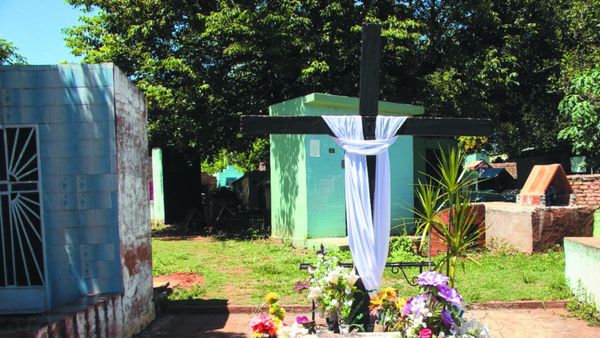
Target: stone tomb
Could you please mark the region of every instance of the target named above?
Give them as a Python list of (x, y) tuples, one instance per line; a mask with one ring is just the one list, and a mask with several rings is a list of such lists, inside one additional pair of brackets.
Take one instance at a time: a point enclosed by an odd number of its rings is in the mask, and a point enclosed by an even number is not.
[(529, 253), (543, 251), (557, 245), (562, 245), (563, 238), (569, 236), (580, 236), (585, 237), (592, 236), (593, 226), (593, 208), (586, 206), (579, 206), (575, 204), (575, 196), (563, 169), (559, 164), (535, 166), (521, 191), (516, 203), (491, 202), (485, 203), (486, 245), (490, 246), (494, 242), (504, 242), (523, 252)]
[[(111, 65), (0, 66), (0, 230), (0, 313), (11, 317), (0, 316), (0, 336), (10, 330), (37, 336), (91, 336), (131, 336), (153, 319), (148, 182), (147, 116), (144, 97), (119, 69)], [(6, 327), (5, 323), (14, 323), (18, 313), (25, 323), (36, 323), (27, 327)]]

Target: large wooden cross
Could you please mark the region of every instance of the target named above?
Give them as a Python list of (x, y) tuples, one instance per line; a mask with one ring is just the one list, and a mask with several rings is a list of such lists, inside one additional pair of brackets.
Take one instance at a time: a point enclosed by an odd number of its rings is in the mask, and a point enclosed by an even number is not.
[[(363, 132), (365, 140), (374, 139), (376, 119), (378, 113), (379, 77), (381, 42), (381, 27), (377, 24), (367, 23), (362, 25), (362, 40), (359, 109), (359, 113), (362, 117)], [(408, 117), (396, 134), (401, 135), (428, 136), (487, 136), (491, 134), (491, 127), (489, 119), (471, 119), (423, 117)], [(333, 134), (323, 119), (319, 116), (279, 116), (247, 115), (241, 117), (241, 131), (248, 135), (289, 134)], [(375, 174), (375, 156), (367, 156), (371, 199), (373, 195)]]
[[(362, 43), (359, 106), (359, 113), (362, 117), (363, 133), (366, 140), (375, 138), (375, 132), (376, 118), (378, 113), (379, 77), (381, 42), (381, 27), (376, 24), (363, 24), (362, 31)], [(288, 134), (333, 134), (321, 116), (276, 116), (248, 115), (241, 117), (241, 131), (249, 135)], [(491, 127), (489, 119), (475, 119), (408, 117), (396, 134), (401, 135), (428, 136), (487, 136), (491, 134)], [(368, 293), (364, 290), (364, 286), (359, 281), (359, 287), (363, 292), (362, 296), (358, 296), (353, 313), (362, 313), (365, 327), (369, 325)], [(375, 156), (367, 156), (369, 183), (371, 201), (373, 201), (376, 166)]]

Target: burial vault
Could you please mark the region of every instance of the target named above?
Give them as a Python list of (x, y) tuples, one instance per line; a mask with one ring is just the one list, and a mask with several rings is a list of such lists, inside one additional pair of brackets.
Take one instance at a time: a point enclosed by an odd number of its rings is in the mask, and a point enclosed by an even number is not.
[(69, 329), (83, 336), (91, 328), (102, 336), (130, 336), (153, 319), (151, 256), (148, 196), (147, 116), (144, 96), (113, 63), (96, 65), (0, 66), (0, 300), (0, 314), (27, 314), (43, 316), (38, 328), (27, 328), (38, 333), (48, 330), (61, 330), (58, 335), (67, 334)]
[[(323, 242), (342, 243), (347, 234), (345, 212), (344, 165), (344, 151), (328, 135), (308, 134), (270, 135), (270, 159), (271, 215), (272, 237), (288, 239), (298, 246), (317, 246)], [(399, 234), (413, 230), (412, 210), (414, 203), (414, 186), (423, 173), (434, 174), (433, 169), (428, 163), (435, 163), (435, 154), (440, 146), (445, 147), (456, 143), (453, 139), (437, 137), (422, 137), (403, 134), (389, 149), (391, 173), (391, 192), (392, 234)], [(314, 93), (269, 106), (269, 116), (358, 115), (359, 98), (318, 93)], [(421, 106), (379, 101), (379, 113), (383, 115), (394, 115), (417, 116), (423, 114), (424, 110)]]

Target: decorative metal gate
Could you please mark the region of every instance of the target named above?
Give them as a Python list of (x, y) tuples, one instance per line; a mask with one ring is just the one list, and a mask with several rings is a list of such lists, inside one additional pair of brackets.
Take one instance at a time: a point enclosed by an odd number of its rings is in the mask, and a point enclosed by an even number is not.
[(0, 289), (29, 288), (38, 288), (46, 285), (44, 251), (44, 239), (41, 213), (39, 157), (38, 152), (38, 136), (36, 127), (12, 127), (0, 128)]

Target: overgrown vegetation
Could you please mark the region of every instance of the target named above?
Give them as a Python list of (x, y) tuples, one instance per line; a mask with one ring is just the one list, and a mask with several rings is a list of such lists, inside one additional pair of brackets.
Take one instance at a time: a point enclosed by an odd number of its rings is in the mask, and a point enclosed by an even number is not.
[[(227, 299), (230, 303), (250, 305), (260, 303), (264, 295), (273, 290), (282, 296), (281, 304), (308, 304), (307, 294), (294, 291), (295, 283), (308, 281), (309, 276), (308, 271), (298, 269), (301, 262), (311, 262), (315, 259), (315, 252), (311, 250), (296, 250), (288, 244), (278, 244), (268, 240), (221, 240), (205, 237), (187, 238), (176, 237), (153, 239), (153, 263), (155, 276), (179, 272), (193, 272), (204, 276), (204, 284), (192, 290), (174, 292), (170, 299)], [(566, 299), (570, 295), (564, 280), (564, 253), (558, 252), (529, 255), (522, 254), (506, 255), (483, 252), (470, 254), (475, 255), (481, 264), (465, 263), (465, 274), (457, 274), (457, 281), (467, 302), (479, 302), (497, 300), (543, 300)], [(387, 268), (384, 274), (384, 285), (390, 285), (399, 289), (402, 297), (416, 294), (418, 290), (406, 283), (401, 275), (395, 275)], [(339, 254), (344, 262), (350, 262), (350, 253), (346, 250), (332, 250), (331, 253)], [(409, 240), (401, 239), (393, 247), (408, 248)], [(401, 249), (389, 256), (399, 255), (405, 257), (411, 253)], [(418, 275), (418, 269), (408, 269), (406, 274), (410, 277)]]

